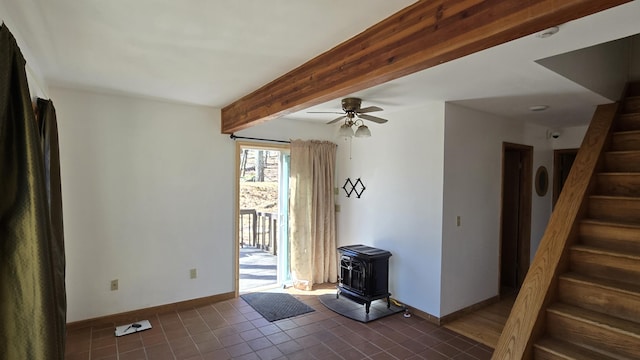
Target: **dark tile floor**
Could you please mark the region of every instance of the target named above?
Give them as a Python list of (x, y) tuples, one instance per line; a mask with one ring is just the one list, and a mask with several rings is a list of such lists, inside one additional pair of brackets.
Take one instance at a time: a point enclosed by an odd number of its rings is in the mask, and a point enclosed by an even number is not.
[(234, 299), (184, 311), (159, 314), (147, 319), (152, 323), (152, 329), (118, 338), (114, 337), (114, 327), (121, 324), (109, 324), (98, 327), (90, 327), (70, 331), (67, 336), (66, 359), (118, 359), (122, 360), (141, 359), (157, 360), (170, 359), (415, 359), (444, 359), (475, 360), (490, 359), (492, 349), (447, 329), (436, 326), (415, 316), (406, 318), (400, 313), (365, 324), (341, 316), (329, 310), (318, 301), (318, 295), (336, 290), (323, 289), (309, 293), (292, 292), (295, 296), (313, 308), (314, 312), (270, 323), (240, 298)]

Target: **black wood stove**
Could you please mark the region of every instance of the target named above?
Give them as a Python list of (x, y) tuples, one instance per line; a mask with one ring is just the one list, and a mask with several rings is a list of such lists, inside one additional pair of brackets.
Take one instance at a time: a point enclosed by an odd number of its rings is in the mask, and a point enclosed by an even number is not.
[(390, 294), (388, 291), (388, 260), (391, 255), (389, 251), (379, 249), (363, 245), (351, 245), (338, 248), (340, 258), (339, 279), (336, 296), (338, 299), (341, 294), (350, 299), (366, 306), (366, 313), (369, 313), (371, 302), (375, 300), (386, 298), (388, 309), (390, 306)]

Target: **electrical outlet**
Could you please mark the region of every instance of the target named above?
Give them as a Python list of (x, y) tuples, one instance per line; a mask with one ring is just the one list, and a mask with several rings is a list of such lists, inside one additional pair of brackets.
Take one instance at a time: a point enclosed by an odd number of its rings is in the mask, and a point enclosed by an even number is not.
[(457, 226), (460, 227), (461, 225), (461, 217), (459, 216), (457, 216), (456, 221)]
[(197, 277), (197, 269), (193, 268), (194, 269), (190, 269), (190, 279), (196, 279)]
[(335, 204), (335, 212), (340, 212), (341, 210), (341, 206), (339, 204)]
[(119, 287), (118, 280), (119, 279), (115, 279), (111, 281), (110, 285), (110, 289), (111, 291), (115, 291), (118, 290), (118, 285)]

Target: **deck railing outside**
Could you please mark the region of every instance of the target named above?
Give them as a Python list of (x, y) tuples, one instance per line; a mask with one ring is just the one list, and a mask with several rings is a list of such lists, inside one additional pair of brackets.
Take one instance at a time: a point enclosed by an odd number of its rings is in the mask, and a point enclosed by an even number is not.
[(274, 213), (257, 211), (256, 209), (240, 209), (239, 230), (240, 247), (247, 245), (271, 252), (272, 254), (277, 255), (277, 220), (278, 214)]

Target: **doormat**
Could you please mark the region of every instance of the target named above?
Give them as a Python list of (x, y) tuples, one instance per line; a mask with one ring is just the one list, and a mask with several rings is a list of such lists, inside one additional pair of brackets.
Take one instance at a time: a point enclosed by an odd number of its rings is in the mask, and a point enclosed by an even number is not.
[(115, 330), (115, 336), (118, 337), (134, 333), (145, 330), (153, 328), (148, 320), (143, 320), (134, 323), (120, 326), (117, 326)]
[(241, 298), (246, 301), (249, 305), (259, 313), (267, 320), (271, 322), (311, 312), (315, 310), (289, 294), (284, 293), (255, 292), (241, 295)]
[(325, 294), (319, 296), (319, 301), (329, 309), (339, 314), (349, 318), (363, 323), (367, 323), (384, 317), (398, 313), (403, 312), (405, 308), (396, 306), (392, 303), (390, 308), (387, 308), (387, 304), (386, 299), (376, 300), (371, 303), (369, 315), (366, 313), (365, 306), (349, 299), (344, 296), (337, 298), (335, 294)]

